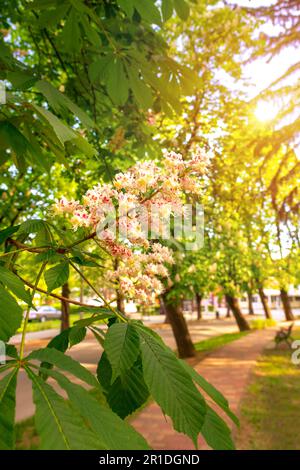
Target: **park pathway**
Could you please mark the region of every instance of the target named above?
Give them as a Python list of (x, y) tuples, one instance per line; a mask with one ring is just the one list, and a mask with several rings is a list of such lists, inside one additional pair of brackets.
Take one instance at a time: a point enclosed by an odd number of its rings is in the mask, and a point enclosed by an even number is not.
[[(247, 385), (251, 372), (264, 348), (271, 342), (274, 337), (274, 329), (267, 329), (269, 330), (256, 331), (217, 350), (196, 365), (195, 368), (203, 377), (221, 391), (228, 400), (232, 410), (238, 415), (240, 402)], [(173, 430), (169, 418), (165, 418), (160, 409), (155, 403), (151, 403), (130, 422), (146, 439), (154, 450), (181, 450), (194, 449), (191, 440), (184, 435)], [(208, 447), (201, 437), (199, 443), (199, 449), (207, 449)], [(231, 427), (233, 427), (232, 423), (222, 414), (224, 418)]]

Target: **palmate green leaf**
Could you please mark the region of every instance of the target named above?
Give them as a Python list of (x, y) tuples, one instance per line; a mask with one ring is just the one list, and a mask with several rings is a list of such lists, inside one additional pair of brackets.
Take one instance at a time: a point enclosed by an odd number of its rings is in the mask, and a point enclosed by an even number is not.
[(19, 234), (27, 234), (25, 235), (33, 234), (37, 234), (41, 232), (48, 232), (48, 237), (47, 235), (48, 240), (51, 240), (51, 234), (49, 226), (46, 221), (39, 219), (28, 219), (20, 225), (19, 230)]
[(144, 381), (141, 360), (140, 356), (132, 367), (123, 374), (121, 374), (112, 384), (112, 369), (105, 352), (103, 352), (97, 368), (97, 377), (104, 391), (108, 403), (112, 410), (116, 413), (123, 419), (137, 410), (146, 402), (149, 396), (149, 391)]
[(66, 261), (60, 263), (49, 269), (44, 273), (44, 278), (47, 285), (47, 289), (49, 293), (50, 292), (66, 283), (68, 281), (69, 275), (69, 263)]
[(231, 431), (223, 419), (211, 408), (207, 404), (207, 411), (204, 423), (201, 432), (207, 443), (215, 450), (234, 450), (235, 448), (231, 435)]
[(213, 385), (206, 381), (206, 379), (197, 373), (194, 368), (188, 365), (185, 361), (181, 361), (182, 365), (189, 374), (195, 383), (200, 386), (205, 393), (227, 414), (236, 425), (239, 425), (239, 420), (235, 415), (230, 409), (228, 401)]
[(65, 389), (72, 404), (78, 411), (94, 432), (105, 445), (107, 449), (114, 450), (145, 450), (150, 448), (144, 438), (131, 426), (122, 420), (107, 407), (100, 403), (82, 387), (76, 384), (71, 383), (66, 377), (59, 373), (51, 371), (51, 376), (55, 378), (63, 389)]
[(153, 102), (153, 98), (151, 90), (139, 76), (137, 70), (131, 67), (127, 67), (127, 72), (129, 79), (129, 84), (136, 99), (143, 109), (147, 110), (151, 107)]
[(78, 106), (74, 103), (65, 95), (58, 90), (49, 83), (43, 80), (39, 80), (35, 85), (38, 90), (44, 95), (48, 102), (54, 110), (54, 111), (59, 113), (63, 110), (68, 110), (72, 112), (82, 123), (88, 127), (94, 128), (95, 124), (94, 121)]
[(79, 379), (83, 381), (94, 388), (99, 386), (98, 382), (91, 372), (69, 356), (54, 348), (44, 348), (31, 352), (27, 358), (27, 360), (38, 360), (43, 363), (49, 363), (54, 366), (65, 371), (70, 373)]
[(1, 282), (13, 293), (20, 299), (22, 300), (29, 305), (32, 305), (30, 293), (25, 290), (25, 286), (21, 280), (11, 271), (3, 266), (0, 265), (0, 282)]
[(112, 381), (114, 381), (116, 377), (130, 369), (136, 360), (139, 354), (139, 336), (134, 326), (129, 322), (127, 323), (115, 323), (109, 328), (105, 338), (104, 347), (109, 361), (112, 367)]
[(43, 450), (96, 450), (105, 448), (104, 444), (94, 434), (87, 426), (74, 407), (55, 392), (55, 390), (40, 377), (35, 374), (30, 368), (26, 367), (26, 371), (29, 378), (32, 382), (33, 390), (33, 396), (36, 409), (35, 418), (36, 427), (41, 440), (40, 447)]
[(15, 417), (16, 395), (16, 389), (18, 368), (17, 367), (6, 375), (0, 381), (0, 450), (9, 450), (14, 448), (15, 444), (15, 438), (14, 423)]
[(152, 396), (162, 409), (165, 414), (171, 417), (173, 423), (174, 429), (187, 435), (192, 439), (195, 445), (197, 445), (197, 438), (204, 422), (206, 411), (206, 403), (202, 396), (195, 386), (190, 376), (185, 370), (173, 352), (159, 341), (157, 341), (153, 335), (147, 332), (146, 328), (140, 328), (137, 324), (136, 328), (140, 337), (140, 346), (142, 353), (142, 357), (144, 377), (146, 383)]
[(10, 338), (17, 330), (20, 326), (22, 321), (22, 310), (16, 301), (7, 291), (7, 290), (0, 286), (0, 340), (7, 342)]
[(128, 80), (124, 68), (123, 63), (120, 59), (116, 58), (115, 60), (111, 61), (107, 64), (106, 79), (106, 83), (107, 91), (111, 99), (115, 104), (120, 105), (124, 105), (127, 100), (128, 96)]

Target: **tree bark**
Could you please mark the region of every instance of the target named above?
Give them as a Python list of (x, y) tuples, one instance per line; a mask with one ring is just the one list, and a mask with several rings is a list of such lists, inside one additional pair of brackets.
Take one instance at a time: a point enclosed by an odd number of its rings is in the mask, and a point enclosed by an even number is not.
[(254, 311), (252, 299), (252, 294), (251, 292), (247, 292), (248, 302), (248, 314), (250, 315), (254, 315)]
[(202, 319), (202, 295), (201, 295), (198, 293), (196, 293), (196, 300), (197, 314), (197, 318), (198, 320)]
[(267, 296), (266, 296), (262, 287), (260, 287), (259, 290), (259, 294), (263, 308), (265, 313), (265, 317), (268, 319), (272, 319), (272, 316), (270, 307), (268, 303)]
[(292, 321), (295, 319), (291, 308), (290, 302), (287, 291), (285, 289), (281, 289), (280, 291), (280, 295), (283, 307), (284, 313), (285, 313), (286, 321)]
[(239, 303), (237, 298), (232, 296), (228, 294), (226, 294), (226, 300), (234, 316), (240, 331), (243, 331), (250, 330), (250, 327), (247, 321), (242, 314)]
[[(61, 319), (61, 331), (63, 331), (69, 328), (70, 326), (69, 318), (70, 314), (70, 306), (68, 302), (64, 300), (61, 300), (61, 310), (62, 314)], [(69, 298), (70, 292), (69, 284), (67, 281), (62, 287), (62, 296), (66, 298)]]
[(166, 292), (163, 296), (163, 299), (167, 314), (168, 319), (171, 325), (172, 329), (176, 342), (178, 353), (180, 358), (194, 357), (196, 353), (190, 334), (188, 328), (186, 321), (183, 315), (179, 304), (168, 301)]

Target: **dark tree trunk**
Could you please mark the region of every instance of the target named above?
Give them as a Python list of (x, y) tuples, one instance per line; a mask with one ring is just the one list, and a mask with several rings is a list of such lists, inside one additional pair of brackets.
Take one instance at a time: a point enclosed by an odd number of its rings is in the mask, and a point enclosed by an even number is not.
[(287, 291), (285, 289), (281, 289), (280, 291), (280, 295), (285, 315), (287, 321), (292, 321), (295, 319), (291, 308), (290, 302)]
[(168, 315), (164, 301), (164, 299), (162, 295), (160, 297), (159, 295), (160, 309), (160, 313), (161, 315), (165, 315), (165, 318), (164, 323), (170, 323), (168, 316)]
[(240, 331), (243, 331), (250, 330), (250, 327), (247, 321), (244, 317), (241, 311), (238, 300), (237, 298), (230, 295), (226, 294), (226, 300), (234, 316)]
[[(63, 331), (69, 328), (70, 326), (69, 320), (70, 312), (70, 306), (68, 302), (64, 300), (61, 300), (61, 310), (62, 314), (61, 319), (61, 331)], [(69, 298), (70, 292), (69, 284), (67, 281), (62, 287), (62, 296), (66, 298)]]
[(178, 353), (180, 358), (194, 357), (196, 353), (190, 334), (188, 328), (186, 321), (183, 315), (179, 304), (174, 304), (167, 300), (167, 295), (163, 294), (163, 299), (169, 321), (171, 325), (172, 329), (176, 342)]
[(227, 302), (226, 301), (226, 306), (227, 310), (226, 314), (226, 318), (230, 318), (231, 314), (230, 313), (230, 308)]
[(247, 292), (248, 302), (248, 311), (249, 315), (254, 315), (254, 311), (252, 299), (252, 294), (251, 292)]
[(259, 294), (263, 308), (265, 313), (265, 317), (268, 319), (272, 319), (272, 316), (270, 307), (268, 303), (267, 296), (266, 296), (262, 287), (260, 287), (259, 290)]
[(196, 300), (197, 314), (197, 318), (198, 320), (202, 319), (202, 297), (201, 295), (197, 293), (196, 296)]

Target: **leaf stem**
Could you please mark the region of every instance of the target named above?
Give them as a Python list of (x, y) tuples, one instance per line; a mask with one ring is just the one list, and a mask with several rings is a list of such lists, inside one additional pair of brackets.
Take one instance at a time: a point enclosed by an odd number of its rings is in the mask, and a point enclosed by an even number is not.
[(106, 300), (102, 295), (91, 283), (84, 275), (78, 267), (69, 259), (68, 260), (70, 264), (81, 277), (89, 286), (104, 303), (104, 305), (116, 315), (122, 322), (126, 322), (127, 320), (114, 308)]
[[(22, 332), (22, 336), (20, 348), (20, 360), (22, 360), (24, 355), (24, 351), (26, 334), (27, 327), (29, 319), (30, 310), (31, 306), (29, 304), (25, 316), (24, 323)], [(42, 265), (37, 276), (35, 283), (32, 290), (31, 300), (31, 304), (33, 302), (39, 281), (46, 266), (47, 262), (46, 260)]]

